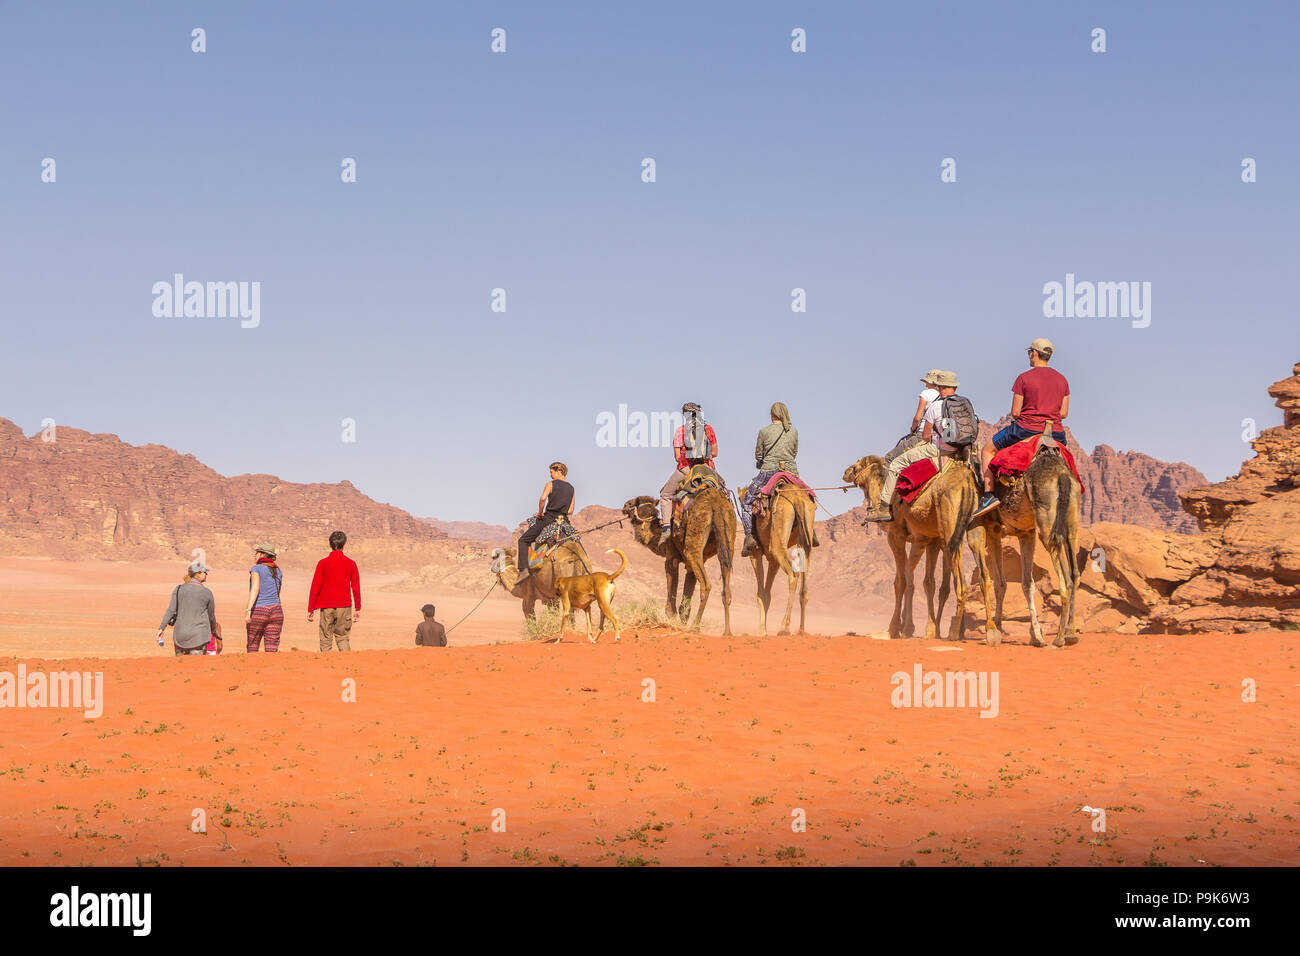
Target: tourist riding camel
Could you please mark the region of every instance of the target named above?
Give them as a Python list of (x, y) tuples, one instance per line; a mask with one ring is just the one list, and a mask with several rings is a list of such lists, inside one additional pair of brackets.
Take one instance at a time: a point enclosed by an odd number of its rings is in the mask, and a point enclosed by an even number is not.
[(1053, 439), (1063, 445), (1067, 442), (1063, 423), (1068, 414), (1070, 389), (1066, 376), (1048, 366), (1054, 351), (1054, 345), (1048, 338), (1035, 338), (1028, 348), (1030, 369), (1020, 374), (1013, 383), (1012, 422), (993, 436), (992, 441), (981, 448), (981, 471), (984, 492), (973, 517), (978, 517), (1000, 506), (999, 501), (993, 491), (994, 486), (989, 464), (995, 452), (1025, 439), (1050, 431)]
[(673, 449), (677, 468), (660, 490), (660, 516), (662, 527), (659, 544), (664, 546), (672, 535), (673, 500), (690, 468), (697, 464), (706, 464), (712, 470), (715, 466), (715, 458), (718, 453), (717, 439), (713, 428), (704, 421), (700, 404), (690, 402), (682, 405), (683, 425), (678, 427), (673, 440)]
[(919, 395), (916, 409), (907, 433), (898, 442), (882, 459), (887, 464), (903, 452), (919, 444), (924, 440), (922, 436), (924, 412), (932, 402), (939, 398), (939, 393), (934, 384), (934, 377), (942, 371), (932, 368), (920, 380), (923, 388)]
[(889, 462), (878, 500), (863, 520), (869, 522), (883, 522), (892, 520), (891, 502), (900, 473), (908, 466), (926, 459), (931, 459), (938, 470), (942, 469), (944, 458), (957, 455), (958, 449), (945, 408), (945, 399), (954, 396), (960, 384), (955, 373), (950, 371), (939, 371), (934, 374), (933, 380), (939, 396), (928, 405), (923, 416), (922, 442), (902, 452)]
[(552, 524), (573, 514), (575, 503), (574, 487), (567, 481), (567, 465), (557, 461), (549, 465), (550, 479), (542, 490), (534, 522), (521, 533), (518, 542), (517, 567), (520, 581), (529, 575), (528, 551), (530, 545), (540, 537)]
[[(784, 403), (776, 402), (770, 408), (771, 423), (763, 427), (758, 433), (755, 450), (755, 465), (759, 472), (749, 485), (744, 497), (746, 501), (753, 501), (763, 487), (777, 472), (782, 471), (797, 476), (798, 431), (791, 423), (788, 408)], [(750, 507), (743, 507), (740, 513), (745, 536), (742, 551), (742, 557), (750, 557), (758, 545), (754, 535), (754, 517)]]

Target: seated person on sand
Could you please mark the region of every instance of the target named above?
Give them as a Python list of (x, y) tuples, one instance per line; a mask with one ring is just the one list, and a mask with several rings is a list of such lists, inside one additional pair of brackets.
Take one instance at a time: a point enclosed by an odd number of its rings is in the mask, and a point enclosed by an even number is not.
[(922, 442), (923, 415), (929, 404), (939, 398), (939, 394), (933, 383), (935, 377), (941, 370), (931, 369), (920, 380), (923, 388), (919, 395), (916, 409), (907, 434), (881, 459), (886, 466), (898, 455)]
[(1028, 346), (1030, 368), (1018, 376), (1013, 384), (1012, 423), (998, 432), (981, 449), (981, 469), (984, 491), (973, 517), (978, 517), (999, 506), (999, 501), (993, 492), (994, 484), (989, 464), (995, 452), (1023, 440), (1043, 433), (1050, 423), (1052, 437), (1063, 446), (1067, 442), (1062, 423), (1069, 410), (1069, 385), (1065, 376), (1048, 366), (1054, 350), (1052, 341), (1039, 337)]
[(518, 541), (517, 566), (520, 581), (530, 573), (528, 562), (528, 547), (553, 523), (572, 515), (575, 504), (574, 487), (566, 481), (567, 467), (564, 463), (556, 461), (550, 465), (550, 479), (542, 490), (536, 515), (538, 520), (522, 532)]
[(707, 464), (710, 469), (715, 469), (715, 458), (718, 453), (717, 439), (713, 428), (703, 420), (701, 406), (696, 403), (688, 402), (682, 406), (683, 425), (676, 430), (673, 441), (673, 447), (676, 469), (661, 489), (660, 502), (660, 517), (662, 529), (658, 545), (666, 544), (671, 535), (671, 525), (673, 510), (673, 500), (690, 468), (696, 464)]
[(929, 404), (923, 416), (922, 442), (903, 452), (889, 462), (886, 477), (881, 490), (880, 499), (866, 515), (864, 522), (884, 522), (892, 519), (892, 498), (899, 475), (905, 467), (927, 458), (933, 459), (936, 467), (942, 467), (943, 457), (952, 455), (958, 450), (943, 439), (941, 427), (943, 412), (943, 400), (954, 394), (960, 385), (954, 372), (938, 371), (934, 379), (939, 396)]
[(433, 619), (437, 608), (431, 604), (426, 604), (421, 609), (425, 619), (416, 627), (415, 646), (438, 647), (447, 647), (447, 640), (445, 630), (442, 624)]
[(741, 519), (745, 536), (741, 557), (748, 557), (759, 547), (753, 535), (753, 524), (754, 516), (750, 505), (766, 483), (779, 471), (785, 471), (797, 477), (798, 430), (791, 424), (788, 408), (784, 403), (776, 402), (770, 408), (771, 423), (759, 430), (755, 450), (755, 463), (759, 473), (750, 483), (741, 508)]

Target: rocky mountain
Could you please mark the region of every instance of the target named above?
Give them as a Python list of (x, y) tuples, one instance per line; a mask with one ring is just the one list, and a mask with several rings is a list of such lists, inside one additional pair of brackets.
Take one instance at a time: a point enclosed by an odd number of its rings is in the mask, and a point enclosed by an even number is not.
[(504, 526), (471, 521), (445, 521), (428, 517), (417, 519), (429, 524), (449, 537), (455, 539), (484, 542), (508, 538), (512, 532)]
[(1283, 425), (1265, 430), (1252, 444), (1257, 456), (1243, 464), (1240, 474), (1219, 483), (1198, 485), (1180, 493), (1181, 502), (1203, 531), (1201, 535), (1163, 534), (1112, 525), (1095, 525), (1081, 549), (1100, 548), (1106, 557), (1104, 573), (1084, 574), (1083, 587), (1108, 602), (1110, 610), (1131, 617), (1141, 629), (1178, 633), (1194, 631), (1249, 631), (1300, 628), (1300, 366), (1296, 364), (1290, 377), (1274, 383), (1268, 390), (1283, 413)]
[(348, 553), (378, 569), (416, 566), (440, 553), (444, 533), (397, 508), (375, 502), (346, 481), (335, 484), (296, 484), (268, 475), (222, 476), (193, 457), (160, 445), (132, 446), (109, 434), (94, 434), (60, 425), (48, 441), (40, 434), (27, 438), (15, 423), (0, 417), (0, 546), (5, 553), (59, 558), (186, 559), (200, 547), (212, 563), (248, 563), (252, 543), (267, 538), (280, 549), (279, 559), (286, 565), (313, 564), (328, 548), (328, 535), (337, 528), (349, 533)]

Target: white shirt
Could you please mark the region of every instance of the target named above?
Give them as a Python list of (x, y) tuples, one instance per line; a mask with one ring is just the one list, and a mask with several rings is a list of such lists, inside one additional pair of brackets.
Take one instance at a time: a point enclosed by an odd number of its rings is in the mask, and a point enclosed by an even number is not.
[[(920, 399), (924, 401), (926, 408), (940, 397), (937, 389), (928, 387), (919, 392)], [(923, 429), (924, 421), (924, 417), (917, 427), (916, 434), (921, 434)]]
[(927, 421), (931, 426), (930, 442), (936, 446), (942, 454), (948, 455), (955, 452), (955, 447), (944, 441), (942, 428), (944, 420), (943, 415), (943, 400), (940, 396), (928, 405), (922, 419), (922, 428)]

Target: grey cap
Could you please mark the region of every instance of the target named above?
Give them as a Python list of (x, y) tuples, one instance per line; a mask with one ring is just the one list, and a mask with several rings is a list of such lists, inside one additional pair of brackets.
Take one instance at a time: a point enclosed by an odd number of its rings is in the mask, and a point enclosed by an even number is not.
[(188, 570), (191, 575), (195, 575), (199, 573), (206, 573), (207, 569), (204, 562), (202, 560), (198, 560), (191, 563)]

